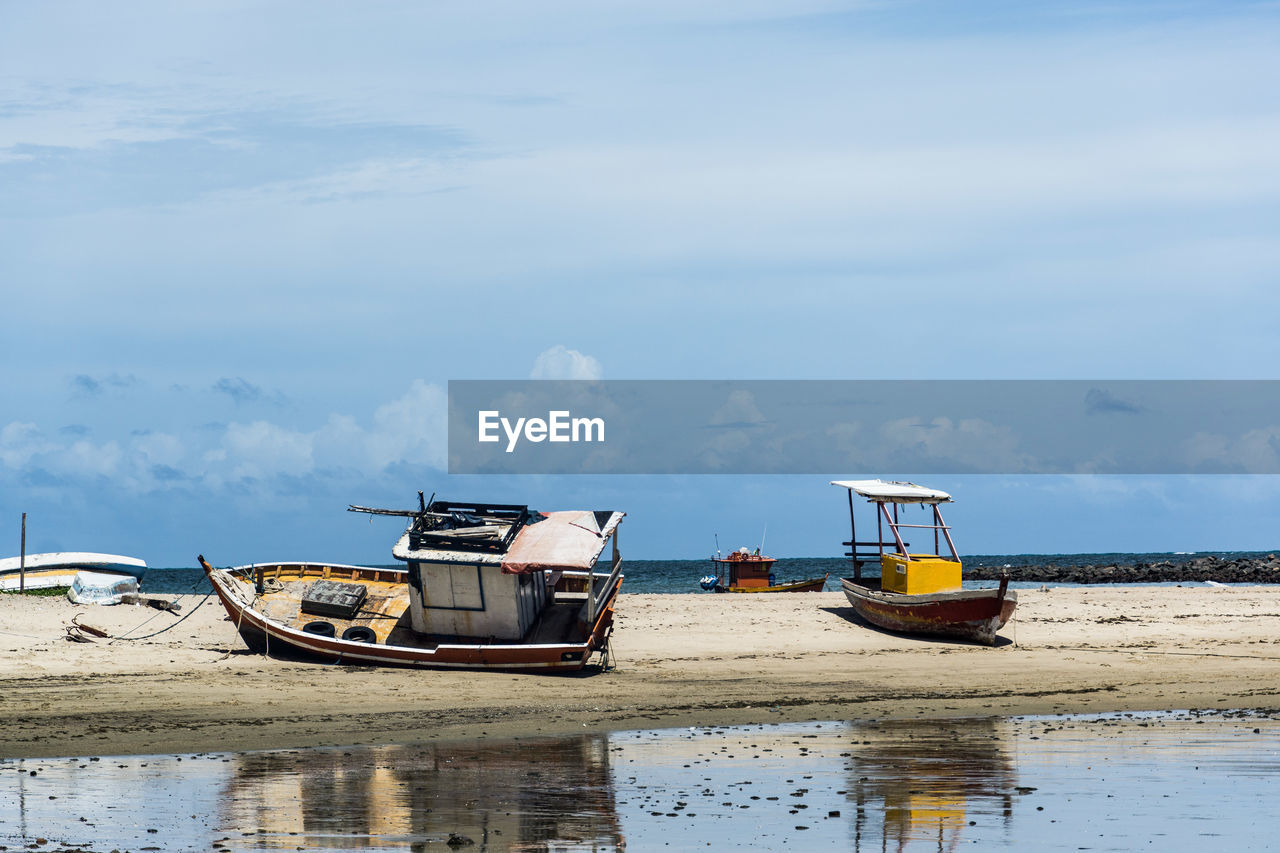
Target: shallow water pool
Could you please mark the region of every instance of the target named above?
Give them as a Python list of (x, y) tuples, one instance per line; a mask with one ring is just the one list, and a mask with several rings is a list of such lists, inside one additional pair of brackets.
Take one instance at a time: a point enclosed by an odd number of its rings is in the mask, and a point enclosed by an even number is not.
[(1280, 769), (1280, 720), (1254, 713), (1170, 713), (942, 720), (845, 722), (636, 731), (564, 737), (245, 753), (0, 761), (0, 791), (9, 807), (0, 816), (0, 843), (11, 848), (37, 844), (43, 850), (514, 850), (715, 849), (773, 850), (796, 845), (810, 849), (894, 850), (1017, 849), (1070, 850), (1161, 850), (1266, 849)]

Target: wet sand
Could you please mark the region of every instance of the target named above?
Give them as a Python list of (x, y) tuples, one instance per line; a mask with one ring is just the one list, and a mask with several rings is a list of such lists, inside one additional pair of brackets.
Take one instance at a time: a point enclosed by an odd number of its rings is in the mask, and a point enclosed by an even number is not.
[[(177, 615), (134, 606), (80, 607), (61, 600), (0, 595), (0, 758), (143, 754), (417, 742), (440, 738), (499, 737), (692, 725), (1181, 709), (1280, 708), (1280, 587), (1196, 587), (1021, 590), (1016, 618), (1001, 634), (1010, 642), (990, 648), (888, 635), (857, 622), (841, 593), (766, 596), (622, 595), (618, 600), (614, 670), (571, 676), (379, 669), (279, 661), (248, 653), (214, 598), (164, 634), (138, 641), (75, 643), (63, 639), (72, 616), (115, 634), (143, 635), (175, 624)], [(184, 615), (203, 597), (183, 596)]]

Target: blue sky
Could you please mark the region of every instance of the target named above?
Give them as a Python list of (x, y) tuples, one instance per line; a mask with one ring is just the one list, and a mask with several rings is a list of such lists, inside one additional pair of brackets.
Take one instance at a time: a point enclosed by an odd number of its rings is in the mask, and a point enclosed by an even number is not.
[[(292, 558), (386, 562), (395, 529), (342, 512), (347, 502), (409, 504), (418, 488), (452, 497), (621, 508), (632, 513), (623, 535), (633, 557), (700, 556), (715, 533), (751, 539), (768, 522), (771, 550), (796, 556), (838, 553), (843, 501), (815, 478), (451, 478), (444, 476), (444, 383), (455, 378), (1273, 378), (1280, 357), (1277, 222), (1280, 218), (1280, 8), (1268, 3), (683, 3), (0, 3), (0, 377), (0, 544), (16, 554), (19, 512), (31, 513), (29, 550), (107, 550), (140, 555), (154, 565), (188, 565), (201, 550), (220, 563)], [(950, 478), (962, 552), (1277, 548), (1274, 478)]]

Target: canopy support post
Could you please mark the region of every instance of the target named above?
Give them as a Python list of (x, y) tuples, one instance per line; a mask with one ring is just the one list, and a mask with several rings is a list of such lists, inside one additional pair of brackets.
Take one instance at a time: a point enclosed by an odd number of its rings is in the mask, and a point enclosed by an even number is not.
[(853, 563), (854, 575), (855, 580), (861, 580), (861, 568), (862, 562), (858, 559), (857, 550), (856, 526), (852, 490), (848, 490), (848, 498), (850, 518), (851, 533), (850, 548), (850, 555)]
[(934, 531), (935, 546), (933, 552), (935, 556), (939, 554), (939, 534), (938, 536), (939, 526), (942, 524), (941, 517), (936, 504), (931, 505), (933, 513), (935, 526)]
[(883, 505), (876, 503), (880, 511), (877, 515), (877, 545), (882, 563), (884, 553), (883, 549), (884, 545), (884, 539), (882, 530), (883, 524), (883, 519), (888, 517), (884, 510)]
[(934, 511), (940, 526), (948, 544), (952, 558), (955, 562), (961, 562), (948, 529), (943, 521), (937, 505), (935, 503)]
[[(894, 535), (896, 543), (900, 552), (906, 560), (910, 560), (910, 556), (904, 543), (901, 538), (895, 519), (890, 519), (886, 508), (883, 502), (878, 503), (884, 520), (888, 522)], [(895, 503), (895, 516), (897, 506)], [(883, 554), (883, 541), (881, 547)]]

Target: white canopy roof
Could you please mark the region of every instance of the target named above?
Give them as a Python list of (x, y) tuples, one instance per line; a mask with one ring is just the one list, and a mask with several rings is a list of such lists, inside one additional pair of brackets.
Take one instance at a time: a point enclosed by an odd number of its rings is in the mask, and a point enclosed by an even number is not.
[(950, 501), (951, 497), (948, 493), (907, 482), (875, 480), (831, 481), (832, 485), (848, 489), (875, 502), (916, 503), (936, 504)]

